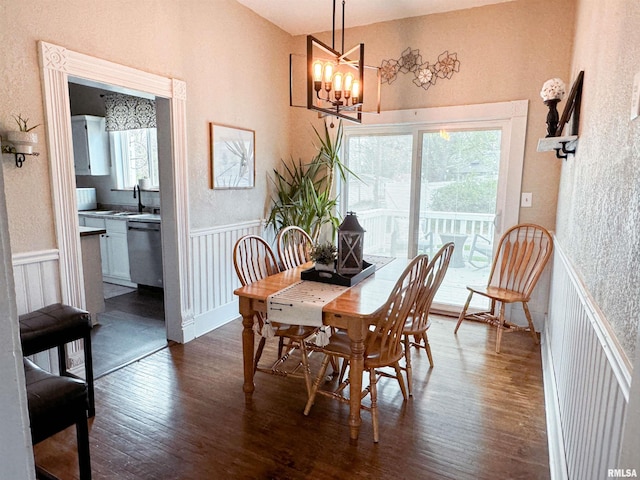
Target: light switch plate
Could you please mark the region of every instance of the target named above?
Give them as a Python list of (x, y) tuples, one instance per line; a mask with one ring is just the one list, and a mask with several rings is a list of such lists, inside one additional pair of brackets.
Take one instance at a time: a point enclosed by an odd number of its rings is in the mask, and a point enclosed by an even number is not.
[(632, 99), (630, 116), (630, 120), (634, 120), (636, 118), (640, 115), (640, 71), (634, 77), (632, 92)]
[(532, 205), (532, 193), (530, 192), (523, 192), (521, 195), (521, 207), (526, 208), (531, 207)]

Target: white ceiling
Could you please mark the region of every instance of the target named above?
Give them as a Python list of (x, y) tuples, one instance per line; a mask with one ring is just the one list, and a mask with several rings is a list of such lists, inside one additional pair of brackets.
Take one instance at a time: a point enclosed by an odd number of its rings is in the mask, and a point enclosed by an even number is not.
[[(506, 2), (514, 0), (346, 0), (345, 9), (345, 27), (360, 26), (385, 21), (470, 8), (486, 5)], [(292, 35), (306, 34), (332, 30), (333, 0), (236, 0)], [(340, 30), (342, 23), (341, 17), (342, 5), (342, 0), (336, 0), (336, 30)]]

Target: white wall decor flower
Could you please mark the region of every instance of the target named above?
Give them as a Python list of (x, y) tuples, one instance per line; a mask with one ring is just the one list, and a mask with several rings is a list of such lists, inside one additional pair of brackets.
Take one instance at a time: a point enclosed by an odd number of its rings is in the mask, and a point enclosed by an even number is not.
[(564, 82), (559, 78), (553, 78), (548, 80), (544, 83), (540, 94), (544, 102), (551, 100), (562, 100), (566, 93), (566, 86)]

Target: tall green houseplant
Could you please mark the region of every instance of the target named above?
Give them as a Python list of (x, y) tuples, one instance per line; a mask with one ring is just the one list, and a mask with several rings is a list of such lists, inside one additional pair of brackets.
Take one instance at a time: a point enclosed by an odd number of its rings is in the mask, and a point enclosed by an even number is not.
[(281, 171), (274, 169), (272, 180), (275, 188), (275, 195), (272, 199), (271, 209), (267, 223), (276, 232), (287, 226), (295, 225), (303, 228), (316, 242), (324, 225), (330, 224), (335, 232), (341, 220), (335, 215), (336, 198), (333, 194), (334, 175), (336, 171), (344, 179), (348, 170), (339, 157), (343, 136), (342, 122), (340, 122), (333, 138), (325, 122), (324, 129), (321, 133), (314, 127), (317, 140), (318, 154), (307, 164), (301, 161), (288, 163), (283, 160)]

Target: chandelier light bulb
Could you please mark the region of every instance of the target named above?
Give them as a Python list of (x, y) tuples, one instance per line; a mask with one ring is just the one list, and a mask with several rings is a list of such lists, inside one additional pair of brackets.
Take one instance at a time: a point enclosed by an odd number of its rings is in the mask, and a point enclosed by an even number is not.
[(333, 65), (331, 62), (327, 62), (324, 66), (324, 79), (325, 85), (331, 85), (333, 73)]
[(355, 80), (352, 85), (351, 94), (353, 104), (357, 104), (359, 100), (360, 94), (360, 85), (359, 81)]
[(339, 72), (338, 72), (334, 75), (333, 80), (333, 86), (334, 92), (341, 92), (343, 88), (342, 89), (343, 78), (343, 74)]
[(348, 98), (351, 92), (353, 87), (353, 83), (354, 79), (353, 74), (349, 72), (344, 77), (344, 88), (345, 96)]
[(323, 77), (323, 64), (320, 60), (316, 60), (313, 64), (313, 78), (314, 82), (321, 82)]

